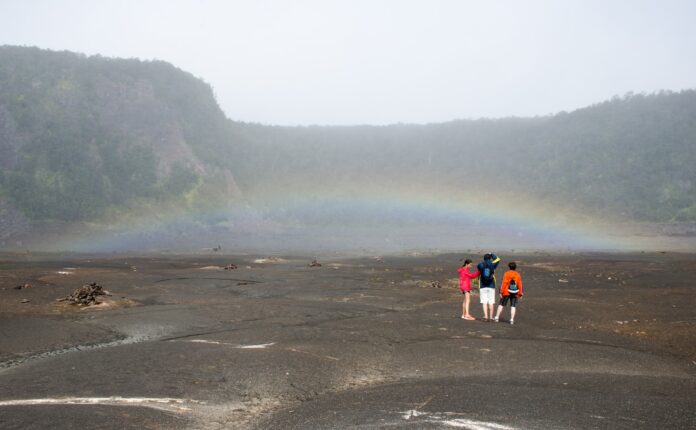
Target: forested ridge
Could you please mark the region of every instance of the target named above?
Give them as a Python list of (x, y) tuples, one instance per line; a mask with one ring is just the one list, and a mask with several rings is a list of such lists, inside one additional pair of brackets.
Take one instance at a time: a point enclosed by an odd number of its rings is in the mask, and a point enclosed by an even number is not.
[(0, 161), (2, 168), (0, 183), (2, 196), (32, 219), (86, 220), (100, 218), (107, 210), (117, 208), (134, 199), (158, 201), (178, 198), (198, 187), (206, 172), (207, 149), (226, 139), (224, 132), (227, 121), (214, 99), (211, 88), (200, 80), (166, 63), (157, 61), (119, 60), (38, 49), (0, 46)]
[(241, 204), (254, 201), (254, 194), (270, 187), (293, 189), (317, 182), (340, 193), (371, 181), (387, 187), (415, 183), (470, 188), (475, 192), (495, 193), (503, 191), (598, 215), (609, 215), (632, 221), (696, 221), (696, 92), (691, 90), (622, 96), (578, 110), (544, 117), (462, 120), (427, 125), (279, 127), (236, 122), (227, 118), (216, 103), (211, 86), (166, 62), (115, 59), (21, 47), (2, 46), (0, 54), (0, 212), (11, 210), (30, 220), (97, 221), (135, 206), (155, 209), (167, 204), (195, 209), (219, 199)]
[(458, 120), (440, 124), (338, 127), (307, 127), (285, 128), (237, 124), (233, 129), (240, 137), (236, 138), (238, 159), (254, 161), (234, 166), (238, 179), (247, 188), (279, 178), (291, 178), (301, 184), (330, 184), (338, 188), (350, 188), (352, 183), (364, 183), (364, 178), (374, 178), (373, 183), (397, 186), (420, 182), (449, 188), (466, 190), (473, 196), (501, 193), (510, 193), (596, 216), (608, 216), (629, 221), (696, 221), (696, 91), (690, 90), (677, 93), (665, 92), (647, 95), (627, 95), (571, 112), (541, 117), (468, 120)]

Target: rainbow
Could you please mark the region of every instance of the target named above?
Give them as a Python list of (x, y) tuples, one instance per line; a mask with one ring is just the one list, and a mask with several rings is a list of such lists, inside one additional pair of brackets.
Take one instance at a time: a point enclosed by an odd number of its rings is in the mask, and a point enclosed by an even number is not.
[(626, 238), (622, 231), (616, 227), (619, 221), (593, 217), (578, 212), (572, 208), (564, 208), (549, 202), (542, 202), (496, 192), (488, 196), (480, 196), (476, 190), (480, 187), (471, 187), (471, 192), (452, 187), (416, 185), (410, 184), (405, 187), (378, 188), (363, 185), (354, 188), (367, 191), (340, 191), (320, 189), (309, 195), (300, 196), (292, 194), (265, 192), (259, 194), (265, 197), (254, 203), (260, 207), (266, 207), (268, 212), (282, 211), (304, 215), (323, 210), (332, 214), (344, 214), (340, 222), (345, 222), (353, 214), (370, 214), (384, 218), (384, 224), (411, 218), (417, 225), (421, 220), (424, 226), (441, 223), (445, 227), (456, 227), (459, 234), (472, 230), (476, 233), (489, 230), (493, 233), (509, 234), (510, 247), (514, 249), (519, 236), (524, 236), (523, 242), (528, 242), (529, 237), (536, 237), (538, 243), (555, 243), (562, 247), (582, 249), (628, 249), (637, 246), (632, 240)]
[[(129, 215), (120, 222), (91, 225), (85, 233), (48, 238), (38, 247), (54, 251), (126, 251), (177, 248), (177, 244), (194, 247), (198, 239), (212, 247), (216, 243), (224, 244), (226, 250), (235, 249), (242, 252), (263, 237), (268, 248), (281, 243), (290, 231), (296, 236), (314, 234), (314, 239), (329, 238), (333, 246), (340, 247), (343, 239), (353, 241), (343, 246), (358, 248), (378, 247), (381, 240), (390, 241), (390, 247), (456, 249), (491, 247), (510, 249), (640, 250), (645, 244), (617, 229), (618, 222), (613, 222), (549, 203), (494, 191), (485, 196), (476, 190), (486, 189), (469, 185), (467, 191), (458, 187), (417, 183), (376, 185), (364, 180), (341, 186), (335, 186), (293, 182), (294, 193), (285, 187), (262, 184), (247, 192), (252, 198), (221, 199), (203, 209), (193, 210), (185, 205), (147, 212), (137, 216)], [(203, 237), (194, 230), (214, 226), (211, 237)], [(162, 244), (156, 239), (166, 236), (171, 239)], [(362, 245), (361, 238), (371, 240), (370, 245)]]

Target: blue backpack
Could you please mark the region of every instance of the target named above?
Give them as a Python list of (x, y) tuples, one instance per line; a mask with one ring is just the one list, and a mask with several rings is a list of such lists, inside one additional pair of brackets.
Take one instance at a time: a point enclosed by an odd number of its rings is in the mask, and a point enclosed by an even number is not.
[(481, 274), (481, 279), (482, 283), (488, 285), (493, 281), (494, 269), (491, 263), (489, 262), (484, 262), (484, 266), (482, 271)]
[(519, 289), (514, 280), (511, 280), (508, 287), (508, 292), (511, 294), (515, 294), (519, 293)]

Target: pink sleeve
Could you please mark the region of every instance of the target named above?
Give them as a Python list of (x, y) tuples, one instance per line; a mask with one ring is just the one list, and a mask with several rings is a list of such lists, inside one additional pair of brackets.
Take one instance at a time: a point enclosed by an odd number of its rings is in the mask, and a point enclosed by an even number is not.
[(468, 277), (473, 279), (479, 276), (480, 274), (480, 272), (478, 270), (474, 273), (473, 273), (466, 271), (465, 273)]

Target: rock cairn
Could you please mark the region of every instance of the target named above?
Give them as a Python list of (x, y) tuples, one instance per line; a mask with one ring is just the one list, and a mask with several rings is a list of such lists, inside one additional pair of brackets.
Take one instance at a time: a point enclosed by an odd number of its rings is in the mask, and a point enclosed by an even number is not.
[(111, 295), (108, 291), (104, 290), (103, 287), (95, 282), (84, 285), (73, 292), (73, 293), (58, 301), (66, 301), (81, 306), (87, 306), (101, 303), (97, 300), (97, 296), (104, 295)]

